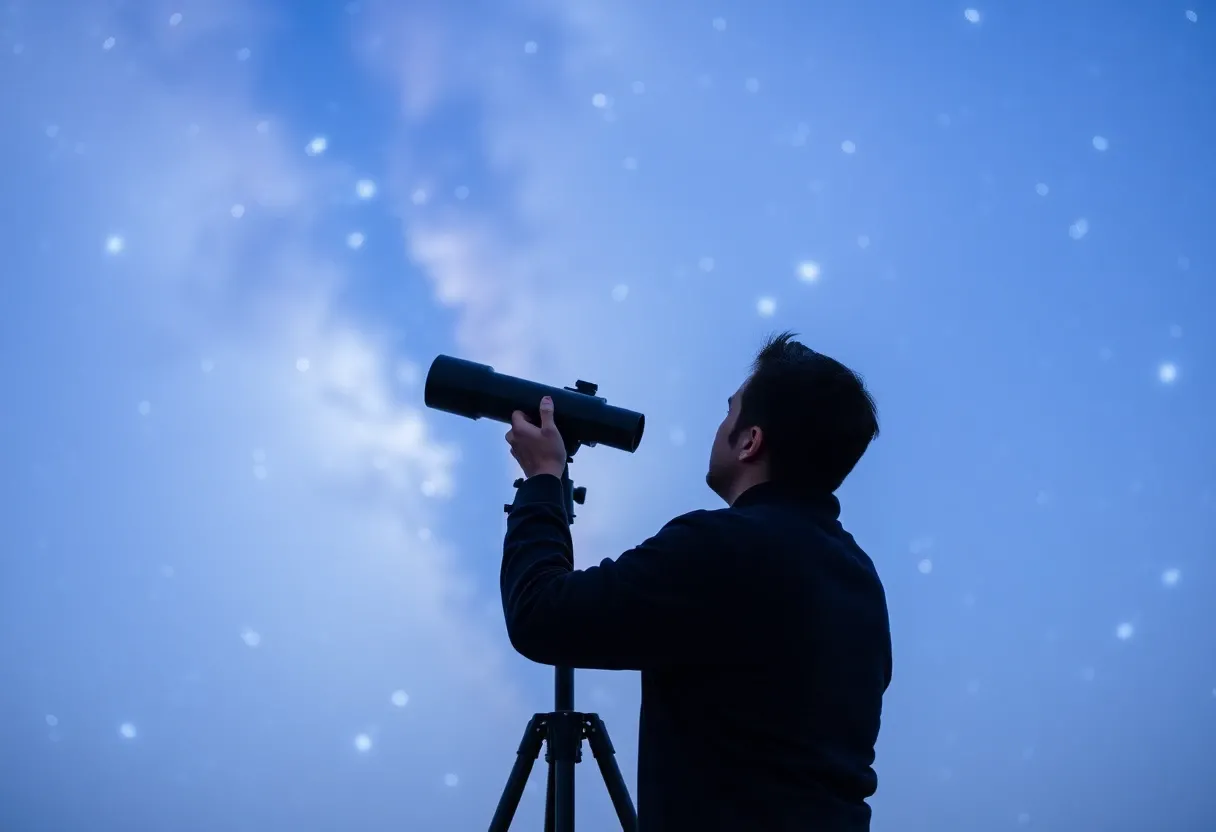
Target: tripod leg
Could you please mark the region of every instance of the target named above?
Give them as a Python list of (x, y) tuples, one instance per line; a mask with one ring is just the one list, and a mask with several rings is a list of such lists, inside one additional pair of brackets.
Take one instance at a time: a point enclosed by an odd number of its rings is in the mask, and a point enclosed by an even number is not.
[(547, 726), (547, 760), (551, 765), (552, 779), (553, 832), (574, 832), (575, 806), (575, 766), (581, 759), (581, 748), (584, 726), (582, 714), (568, 710), (560, 710), (549, 715)]
[(489, 827), (490, 832), (508, 832), (533, 766), (539, 755), (546, 734), (545, 715), (537, 714), (530, 719), (517, 751), (517, 757)]
[(623, 832), (636, 832), (637, 824), (636, 812), (615, 758), (615, 751), (603, 720), (596, 714), (586, 714), (586, 734), (590, 747), (600, 769)]
[(570, 761), (559, 761), (554, 764), (554, 832), (574, 832), (574, 807), (575, 794), (574, 763)]
[(556, 792), (553, 788), (553, 773), (554, 765), (551, 759), (546, 766), (548, 773), (545, 777), (545, 832), (553, 832), (557, 824), (557, 815), (553, 813), (557, 806), (553, 804), (557, 801)]

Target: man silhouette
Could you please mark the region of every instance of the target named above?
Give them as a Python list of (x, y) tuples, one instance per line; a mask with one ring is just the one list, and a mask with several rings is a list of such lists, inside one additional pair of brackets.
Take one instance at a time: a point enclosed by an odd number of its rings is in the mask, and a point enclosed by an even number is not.
[(861, 832), (870, 828), (869, 798), (877, 788), (873, 764), (883, 696), (891, 677), (891, 646), (885, 595), (873, 563), (838, 521), (840, 506), (834, 493), (879, 433), (875, 406), (858, 375), (782, 333), (764, 343), (746, 380), (729, 399), (728, 411), (712, 443), (706, 482), (728, 507), (682, 514), (636, 548), (588, 569), (575, 570), (561, 482), (567, 456), (549, 399), (541, 401), (539, 426), (517, 411), (506, 438), (526, 477), (509, 515), (500, 580), (508, 636), (522, 656), (549, 665), (641, 671), (642, 695), (638, 760), (638, 819), (641, 832), (775, 832), (815, 830)]

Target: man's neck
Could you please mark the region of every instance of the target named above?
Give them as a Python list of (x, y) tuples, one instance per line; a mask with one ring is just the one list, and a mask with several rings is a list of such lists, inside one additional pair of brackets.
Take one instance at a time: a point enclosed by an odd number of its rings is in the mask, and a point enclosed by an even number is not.
[(727, 496), (727, 501), (728, 505), (733, 506), (738, 497), (753, 487), (762, 483), (767, 482), (769, 478), (766, 473), (758, 472), (742, 477), (736, 482), (732, 486)]

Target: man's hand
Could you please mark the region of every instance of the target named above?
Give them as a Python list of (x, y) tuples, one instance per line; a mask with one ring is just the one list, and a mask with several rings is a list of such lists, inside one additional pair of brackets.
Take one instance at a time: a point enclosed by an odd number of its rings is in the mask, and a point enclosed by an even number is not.
[(539, 404), (540, 426), (533, 424), (523, 412), (517, 410), (512, 414), (511, 429), (507, 431), (505, 438), (511, 449), (511, 454), (519, 464), (525, 476), (529, 478), (539, 474), (552, 474), (560, 478), (565, 470), (567, 455), (564, 441), (554, 423), (554, 407), (552, 399), (546, 395)]

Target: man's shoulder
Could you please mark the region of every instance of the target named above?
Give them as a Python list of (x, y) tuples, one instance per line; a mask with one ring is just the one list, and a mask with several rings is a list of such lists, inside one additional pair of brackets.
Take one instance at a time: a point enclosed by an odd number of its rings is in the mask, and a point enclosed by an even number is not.
[(721, 522), (723, 509), (694, 509), (681, 514), (674, 517), (664, 525), (664, 530), (682, 530), (695, 531), (712, 529), (716, 524)]
[(662, 527), (658, 535), (674, 541), (681, 539), (703, 550), (707, 548), (720, 549), (724, 547), (729, 548), (739, 540), (740, 534), (746, 526), (746, 522), (733, 513), (728, 507), (719, 509), (695, 509), (675, 516)]
[(754, 519), (730, 507), (711, 509), (695, 509), (676, 516), (665, 525), (661, 533), (671, 536), (678, 535), (699, 544), (700, 548), (727, 551), (750, 547), (755, 544), (758, 531)]
[(752, 552), (767, 548), (776, 550), (837, 549), (844, 548), (865, 556), (851, 536), (836, 522), (826, 522), (812, 512), (801, 511), (794, 507), (777, 504), (760, 504), (745, 506), (727, 506), (711, 509), (695, 509), (676, 516), (665, 525), (660, 533), (670, 537), (679, 536), (713, 544), (715, 549), (730, 549), (743, 547)]
[(676, 516), (666, 525), (702, 529), (709, 529), (720, 528), (724, 524), (736, 524), (743, 519), (738, 510), (725, 505), (725, 507), (710, 509), (695, 509)]
[(689, 524), (705, 530), (720, 543), (728, 547), (743, 545), (753, 556), (768, 550), (783, 557), (805, 555), (813, 552), (858, 561), (873, 571), (874, 567), (870, 558), (835, 516), (815, 506), (805, 506), (792, 502), (763, 502), (690, 512), (686, 516)]

